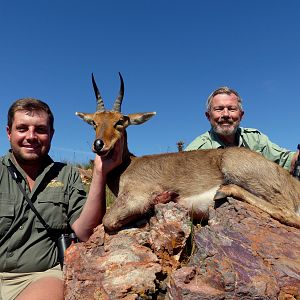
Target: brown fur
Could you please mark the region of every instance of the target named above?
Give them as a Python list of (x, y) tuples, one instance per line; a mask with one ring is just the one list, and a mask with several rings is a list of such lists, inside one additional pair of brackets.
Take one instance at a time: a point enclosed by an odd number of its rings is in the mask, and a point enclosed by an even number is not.
[[(207, 216), (208, 205), (213, 205), (213, 198), (218, 199), (222, 197), (231, 196), (256, 206), (268, 213), (274, 218), (283, 223), (300, 228), (300, 217), (296, 214), (300, 204), (300, 182), (295, 179), (285, 170), (276, 164), (269, 161), (259, 154), (243, 148), (229, 148), (223, 149), (202, 150), (146, 156), (134, 159), (120, 177), (118, 196), (113, 205), (105, 216), (103, 222), (104, 226), (109, 230), (116, 230), (143, 215), (152, 207), (161, 194), (168, 192), (173, 195), (170, 199), (186, 206), (186, 201), (191, 197), (195, 198), (214, 187), (220, 187), (216, 194), (204, 201), (195, 199), (195, 204), (192, 208), (188, 207), (194, 214), (194, 218), (201, 219)], [(110, 177), (110, 181), (115, 180)]]

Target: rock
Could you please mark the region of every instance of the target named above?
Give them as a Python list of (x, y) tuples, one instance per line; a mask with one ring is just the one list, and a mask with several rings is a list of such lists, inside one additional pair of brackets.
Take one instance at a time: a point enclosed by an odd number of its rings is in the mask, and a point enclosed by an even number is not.
[[(215, 209), (211, 209), (209, 222), (203, 226), (199, 225), (192, 227), (186, 210), (175, 203), (160, 204), (155, 207), (155, 212), (148, 222), (141, 222), (139, 227), (125, 229), (113, 235), (106, 234), (102, 226), (98, 226), (88, 242), (72, 245), (66, 252), (64, 271), (65, 279), (65, 300), (78, 299), (167, 299), (171, 300), (208, 299), (274, 299), (285, 300), (300, 299), (300, 230), (286, 226), (273, 219), (260, 210), (247, 204), (230, 198), (227, 202), (220, 203)], [(189, 245), (191, 229), (193, 244)], [(187, 261), (186, 254), (193, 252)]]
[(225, 203), (214, 211), (208, 225), (197, 230), (194, 238), (197, 249), (186, 267), (174, 271), (170, 277), (167, 299), (240, 299), (300, 299), (300, 233), (299, 229), (286, 226), (272, 219), (265, 213), (254, 207), (236, 200), (231, 199), (229, 203)]
[(106, 234), (102, 225), (98, 226), (88, 242), (74, 244), (66, 250), (64, 273), (65, 279), (65, 299), (139, 299), (149, 299), (165, 292), (164, 280), (172, 269), (177, 268), (180, 255), (190, 234), (190, 223), (187, 210), (174, 203), (170, 203), (166, 205), (156, 205), (156, 215), (150, 219), (150, 223), (140, 228), (125, 229), (114, 235)]

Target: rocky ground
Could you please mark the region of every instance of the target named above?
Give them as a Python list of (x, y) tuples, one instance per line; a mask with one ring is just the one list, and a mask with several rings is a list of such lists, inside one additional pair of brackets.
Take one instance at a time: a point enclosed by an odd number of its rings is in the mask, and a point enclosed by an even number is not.
[(187, 211), (176, 203), (158, 204), (151, 218), (143, 220), (139, 224), (110, 235), (104, 232), (103, 226), (98, 226), (88, 242), (74, 244), (66, 252), (64, 271), (65, 277), (65, 300), (76, 299), (176, 299), (181, 300), (196, 299), (300, 299), (300, 230), (281, 224), (258, 209), (234, 199), (229, 199), (210, 211), (209, 223), (192, 227)]

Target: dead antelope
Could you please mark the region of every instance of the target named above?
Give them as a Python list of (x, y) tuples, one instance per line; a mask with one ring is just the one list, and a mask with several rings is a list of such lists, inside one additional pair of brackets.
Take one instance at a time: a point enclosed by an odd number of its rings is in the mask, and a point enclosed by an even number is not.
[(122, 164), (110, 173), (107, 182), (108, 186), (117, 197), (114, 203), (104, 217), (103, 223), (107, 231), (117, 230), (132, 221), (137, 219), (147, 212), (157, 203), (175, 201), (188, 208), (193, 214), (194, 219), (199, 219), (207, 218), (208, 207), (214, 204), (214, 200), (231, 196), (253, 205), (268, 213), (274, 218), (288, 225), (300, 228), (300, 182), (292, 177), (288, 172), (273, 162), (269, 161), (259, 154), (243, 148), (232, 148), (169, 153), (139, 157), (135, 157), (128, 151), (126, 129), (130, 125), (137, 125), (145, 122), (155, 115), (156, 112), (140, 113), (125, 115), (121, 113), (121, 106), (124, 93), (124, 83), (120, 73), (121, 84), (120, 92), (111, 111), (105, 109), (103, 100), (92, 76), (92, 80), (97, 102), (97, 109), (95, 113), (75, 113), (82, 119), (93, 126), (96, 132), (96, 137), (92, 150), (100, 155), (110, 155), (117, 140), (124, 135), (124, 148)]

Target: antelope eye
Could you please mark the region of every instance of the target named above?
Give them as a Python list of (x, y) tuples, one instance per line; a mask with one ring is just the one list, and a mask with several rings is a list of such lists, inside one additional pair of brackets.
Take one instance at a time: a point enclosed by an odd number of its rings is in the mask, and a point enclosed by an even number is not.
[(124, 126), (124, 120), (123, 119), (119, 119), (115, 124), (115, 127), (122, 126)]

